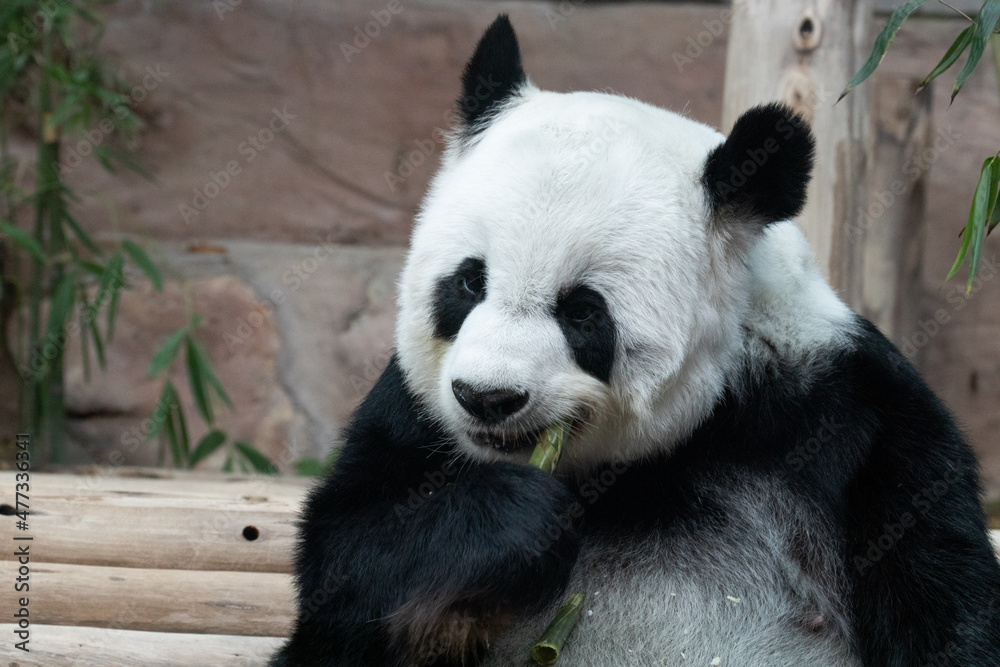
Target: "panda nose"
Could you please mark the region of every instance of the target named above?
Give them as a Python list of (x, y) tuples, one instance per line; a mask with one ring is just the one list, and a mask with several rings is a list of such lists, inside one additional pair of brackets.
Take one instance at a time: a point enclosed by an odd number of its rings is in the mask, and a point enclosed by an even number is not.
[(490, 424), (498, 423), (521, 409), (527, 404), (529, 396), (527, 392), (505, 389), (482, 391), (477, 391), (470, 385), (460, 380), (454, 380), (452, 384), (454, 396), (467, 412), (484, 422)]

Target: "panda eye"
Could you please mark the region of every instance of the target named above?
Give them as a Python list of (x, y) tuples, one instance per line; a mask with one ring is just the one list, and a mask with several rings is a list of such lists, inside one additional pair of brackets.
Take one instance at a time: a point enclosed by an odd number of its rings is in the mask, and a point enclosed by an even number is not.
[(576, 323), (583, 323), (588, 321), (595, 317), (598, 311), (593, 307), (588, 304), (577, 304), (566, 307), (563, 311), (563, 317)]
[(559, 298), (556, 307), (557, 316), (563, 321), (573, 326), (589, 329), (600, 326), (604, 303), (602, 297), (596, 292), (584, 286), (579, 286)]
[(465, 272), (461, 273), (456, 276), (456, 285), (458, 292), (467, 298), (478, 300), (483, 298), (486, 287), (486, 282), (485, 277), (480, 270), (475, 272)]
[(482, 292), (483, 282), (480, 276), (473, 277), (463, 276), (461, 278), (461, 286), (463, 290), (471, 295), (477, 296)]

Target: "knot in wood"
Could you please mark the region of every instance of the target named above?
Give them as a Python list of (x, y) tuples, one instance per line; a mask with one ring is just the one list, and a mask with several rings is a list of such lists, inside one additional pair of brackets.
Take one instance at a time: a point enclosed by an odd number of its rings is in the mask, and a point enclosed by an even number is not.
[(800, 52), (806, 53), (814, 50), (819, 46), (822, 34), (821, 23), (817, 17), (811, 12), (807, 11), (802, 16), (796, 25), (793, 37), (793, 41), (796, 49)]

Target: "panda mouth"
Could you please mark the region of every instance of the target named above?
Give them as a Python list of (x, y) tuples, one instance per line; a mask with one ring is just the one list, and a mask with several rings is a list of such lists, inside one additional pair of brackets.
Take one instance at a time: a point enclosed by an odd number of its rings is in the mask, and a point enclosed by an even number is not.
[(535, 430), (516, 433), (491, 431), (483, 431), (473, 432), (469, 434), (470, 439), (477, 445), (490, 448), (504, 454), (511, 453), (534, 447), (544, 428), (539, 428)]

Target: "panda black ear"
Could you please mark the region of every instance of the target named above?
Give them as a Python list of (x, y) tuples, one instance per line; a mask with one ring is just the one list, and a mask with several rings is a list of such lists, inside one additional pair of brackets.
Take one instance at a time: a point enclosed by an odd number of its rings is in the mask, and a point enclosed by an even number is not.
[(458, 111), (468, 134), (475, 134), (486, 126), (492, 110), (517, 93), (518, 89), (528, 81), (522, 68), (520, 50), (514, 30), (507, 15), (502, 13), (487, 29), (478, 44), (474, 54), (466, 66), (462, 78), (463, 92), (457, 103)]
[(813, 164), (815, 143), (807, 122), (784, 104), (773, 103), (749, 109), (737, 120), (728, 138), (709, 153), (703, 177), (712, 207), (720, 217), (749, 217), (765, 224), (792, 218), (803, 209)]

